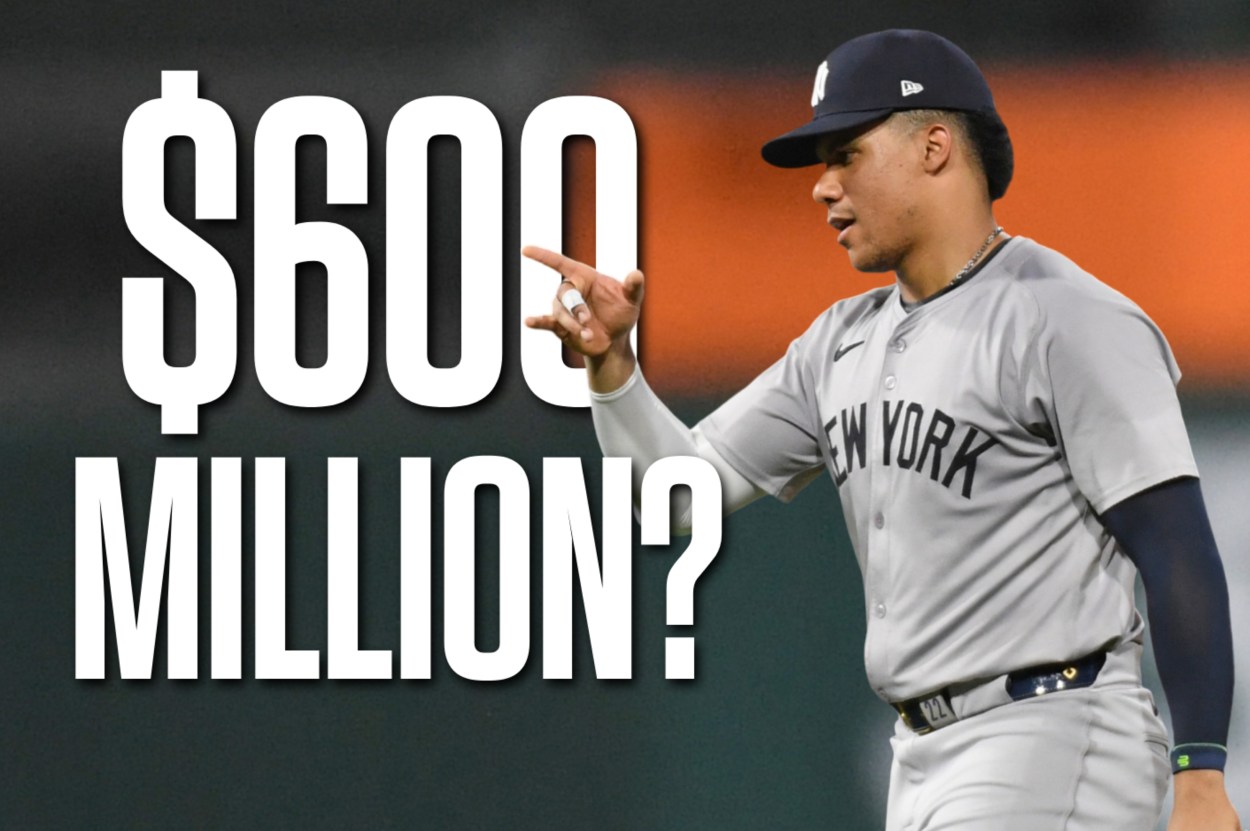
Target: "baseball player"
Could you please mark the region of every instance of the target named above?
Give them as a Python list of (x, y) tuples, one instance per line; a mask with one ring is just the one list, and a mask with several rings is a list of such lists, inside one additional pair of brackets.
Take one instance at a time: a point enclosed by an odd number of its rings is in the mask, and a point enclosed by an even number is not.
[[(628, 342), (643, 296), (643, 275), (636, 270), (619, 282), (554, 252), (528, 247), (524, 253), (564, 275), (551, 314), (526, 320), (586, 355), (594, 424), (605, 455), (633, 457), (638, 473), (664, 455), (698, 455), (712, 463), (723, 478), (726, 511), (768, 494), (787, 502), (824, 470), (835, 483), (865, 584), (867, 680), (897, 714), (886, 824), (888, 831), (1096, 831), (1153, 829), (1171, 773), (1175, 794), (1170, 831), (1230, 831), (1241, 828), (1222, 781), (1233, 682), (1227, 590), (1175, 391), (1179, 372), (1163, 335), (1138, 307), (1060, 254), (996, 224), (991, 206), (1008, 187), (1014, 165), (1010, 140), (980, 70), (957, 46), (931, 32), (891, 30), (855, 38), (834, 50), (816, 73), (812, 121), (764, 145), (763, 158), (781, 167), (823, 164), (813, 193), (856, 270), (895, 273), (894, 283), (836, 303), (795, 339), (784, 356), (692, 430), (679, 422), (647, 387)], [(1173, 717), (1172, 745), (1139, 676), (1144, 623), (1134, 605), (1134, 580), (1140, 571), (1146, 593), (1156, 661)]]

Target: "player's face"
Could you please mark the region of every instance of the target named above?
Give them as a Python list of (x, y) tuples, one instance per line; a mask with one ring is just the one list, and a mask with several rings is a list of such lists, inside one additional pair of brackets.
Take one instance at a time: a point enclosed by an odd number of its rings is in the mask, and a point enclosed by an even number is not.
[(847, 249), (853, 267), (864, 272), (894, 271), (913, 245), (916, 237), (919, 212), (915, 203), (918, 166), (914, 163), (916, 144), (911, 135), (885, 119), (853, 133), (830, 134), (817, 148), (825, 167), (814, 188), (813, 198), (827, 207), (827, 223), (838, 232), (838, 243)]

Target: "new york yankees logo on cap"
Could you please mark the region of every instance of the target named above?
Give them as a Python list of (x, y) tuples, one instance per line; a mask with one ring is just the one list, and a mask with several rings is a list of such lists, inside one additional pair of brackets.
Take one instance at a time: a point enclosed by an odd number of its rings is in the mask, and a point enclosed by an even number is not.
[(825, 93), (825, 86), (829, 70), (827, 59), (821, 63), (817, 70), (814, 85), (811, 102), (811, 106), (816, 107), (823, 100)]

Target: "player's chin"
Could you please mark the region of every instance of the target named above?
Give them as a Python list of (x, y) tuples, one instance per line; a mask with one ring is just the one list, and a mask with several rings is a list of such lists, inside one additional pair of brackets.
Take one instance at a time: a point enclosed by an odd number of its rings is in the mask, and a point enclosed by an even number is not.
[(881, 273), (893, 270), (893, 263), (891, 258), (885, 256), (879, 251), (861, 246), (847, 246), (848, 258), (852, 267), (856, 270), (863, 273)]

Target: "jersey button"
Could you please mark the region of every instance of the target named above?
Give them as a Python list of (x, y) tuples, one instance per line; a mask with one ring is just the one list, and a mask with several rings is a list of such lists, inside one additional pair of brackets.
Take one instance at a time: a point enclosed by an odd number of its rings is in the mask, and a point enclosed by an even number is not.
[(893, 342), (892, 347), (895, 352), (901, 353), (905, 350), (907, 345), (904, 339), (898, 338)]
[(875, 514), (873, 522), (876, 528), (879, 529), (883, 528), (884, 524), (884, 517), (882, 513), (879, 512)]
[(878, 602), (874, 608), (874, 613), (877, 618), (885, 618), (887, 611), (886, 605), (882, 602)]
[(895, 388), (897, 382), (895, 376), (889, 374), (884, 380), (884, 385), (886, 389), (891, 390)]

